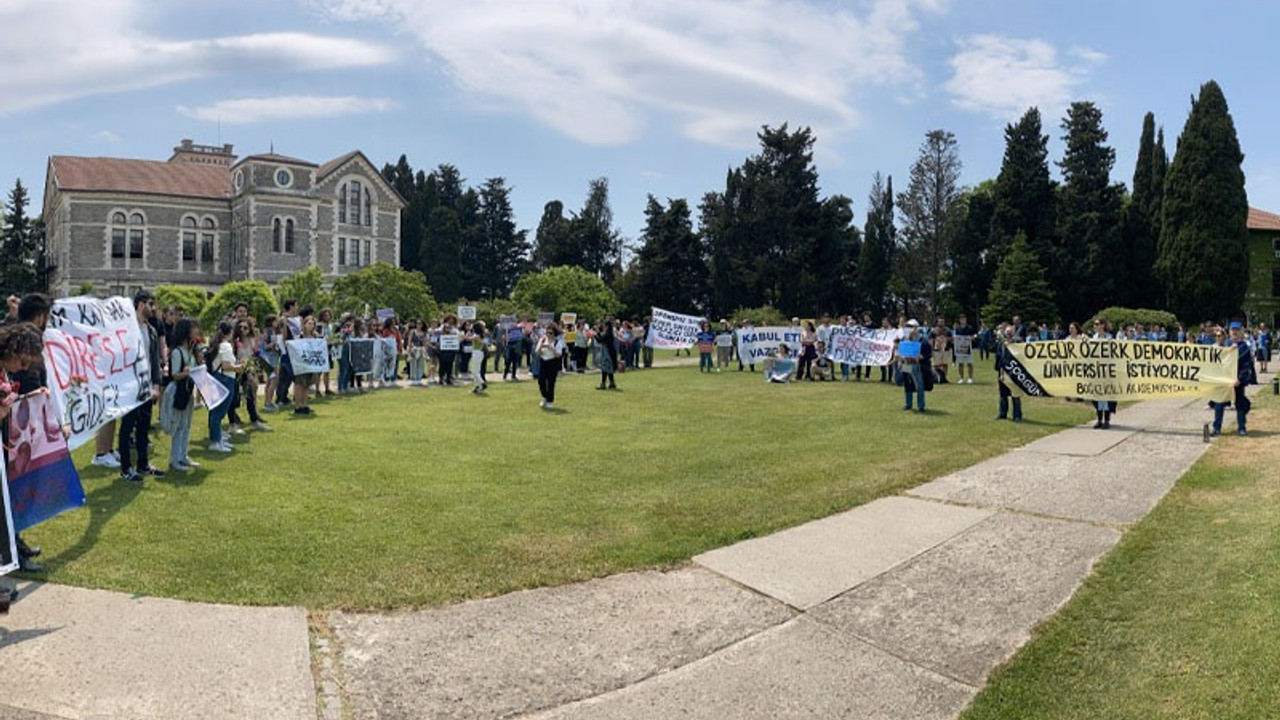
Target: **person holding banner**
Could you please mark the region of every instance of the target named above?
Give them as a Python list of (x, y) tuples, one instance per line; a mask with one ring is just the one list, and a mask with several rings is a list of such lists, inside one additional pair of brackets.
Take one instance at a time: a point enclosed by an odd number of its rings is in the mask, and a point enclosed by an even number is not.
[[(1094, 404), (1097, 417), (1094, 429), (1109, 429), (1111, 418), (1118, 408), (1118, 402), (1113, 400), (1095, 400)], [(1112, 335), (1108, 331), (1107, 321), (1103, 318), (1098, 318), (1093, 321), (1094, 332), (1091, 339), (1111, 339)]]
[(169, 362), (171, 387), (173, 393), (172, 404), (175, 421), (171, 437), (171, 445), (169, 465), (172, 470), (186, 473), (200, 465), (192, 460), (188, 456), (192, 421), (195, 407), (194, 392), (194, 382), (191, 378), (191, 370), (196, 364), (194, 349), (194, 324), (192, 320), (183, 318), (176, 323), (170, 339), (171, 348)]
[[(0, 392), (0, 424), (7, 425), (6, 421), (19, 394), (29, 392), (11, 378), (23, 373), (40, 364), (43, 350), (43, 340), (40, 328), (29, 322), (8, 322), (0, 326), (0, 382), (7, 386), (7, 390)], [(41, 548), (28, 546), (16, 532), (14, 535), (19, 569), (25, 572), (39, 572), (44, 569), (32, 559), (41, 554)], [(8, 546), (8, 537), (0, 536), (0, 541)], [(8, 508), (0, 508), (0, 513), (6, 512)], [(8, 438), (7, 429), (3, 436)]]
[(439, 329), (438, 340), (439, 344), (438, 363), (438, 385), (443, 386), (454, 386), (454, 368), (461, 341), (460, 336), (456, 328), (457, 319), (454, 315), (450, 314), (445, 316)]
[(523, 353), (523, 345), (525, 337), (523, 325), (513, 321), (505, 330), (506, 338), (506, 360), (502, 380), (506, 381), (509, 373), (512, 382), (518, 382), (517, 373), (521, 364), (521, 360)]
[(1011, 388), (1006, 384), (1003, 368), (1007, 366), (1011, 356), (1007, 346), (1017, 341), (1014, 328), (1010, 325), (1005, 325), (1001, 330), (997, 331), (997, 336), (1002, 337), (1003, 341), (997, 343), (995, 354), (995, 367), (997, 374), (997, 382), (999, 393), (999, 404), (998, 415), (993, 419), (1002, 420), (1009, 418), (1010, 403), (1012, 406), (1012, 421), (1019, 424), (1023, 420), (1021, 397), (1014, 394)]
[(219, 323), (218, 328), (206, 351), (208, 369), (212, 378), (225, 387), (230, 396), (208, 412), (209, 452), (231, 453), (233, 449), (223, 436), (221, 424), (234, 400), (237, 389), (235, 377), (242, 367), (236, 360), (232, 344), (233, 327), (230, 322), (224, 320)]
[(954, 359), (957, 370), (958, 384), (973, 384), (974, 365), (972, 356), (974, 339), (977, 333), (975, 329), (968, 322), (967, 315), (961, 313), (958, 318), (958, 322), (953, 331), (953, 339)]
[[(1234, 345), (1237, 349), (1237, 377), (1233, 385), (1233, 402), (1237, 418), (1237, 435), (1247, 436), (1247, 415), (1251, 408), (1251, 401), (1246, 394), (1246, 386), (1258, 383), (1257, 379), (1253, 354), (1243, 335), (1243, 324), (1234, 320), (1229, 326), (1230, 341), (1222, 343), (1227, 346)], [(1226, 403), (1216, 402), (1212, 404), (1214, 411), (1214, 419), (1211, 435), (1216, 436), (1220, 434), (1223, 422)]]
[[(139, 373), (140, 388), (138, 393), (147, 395), (146, 400), (123, 416), (119, 424), (118, 448), (120, 455), (121, 479), (136, 483), (142, 482), (144, 475), (163, 477), (165, 473), (148, 461), (149, 437), (152, 421), (152, 409), (160, 394), (160, 347), (157, 334), (149, 321), (156, 308), (155, 298), (149, 291), (143, 290), (135, 294), (134, 306), (142, 342), (140, 347), (136, 348), (135, 372), (139, 371), (136, 363), (147, 363), (147, 374), (145, 378)], [(133, 451), (136, 451), (136, 471), (133, 463)]]
[(703, 320), (700, 324), (699, 329), (695, 336), (695, 343), (700, 351), (699, 370), (700, 373), (704, 372), (709, 373), (713, 372), (713, 365), (712, 354), (714, 350), (715, 342), (715, 336), (711, 329), (710, 322)]
[(931, 388), (931, 344), (918, 338), (919, 322), (911, 318), (905, 325), (902, 339), (898, 341), (897, 351), (899, 370), (905, 397), (903, 411), (912, 410), (912, 393), (916, 395), (917, 412), (925, 413), (925, 392)]
[(735, 342), (735, 334), (729, 326), (727, 319), (720, 319), (719, 328), (715, 331), (714, 342), (716, 353), (716, 373), (729, 368), (732, 359)]

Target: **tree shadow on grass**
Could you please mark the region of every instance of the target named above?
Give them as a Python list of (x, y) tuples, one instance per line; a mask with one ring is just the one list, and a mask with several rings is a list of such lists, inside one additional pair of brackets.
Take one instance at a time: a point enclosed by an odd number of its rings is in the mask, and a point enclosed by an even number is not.
[(106, 525), (138, 496), (142, 489), (142, 485), (123, 481), (112, 481), (87, 493), (85, 506), (90, 512), (89, 524), (79, 540), (56, 556), (51, 557), (46, 560), (52, 568), (62, 567), (80, 558), (96, 546)]

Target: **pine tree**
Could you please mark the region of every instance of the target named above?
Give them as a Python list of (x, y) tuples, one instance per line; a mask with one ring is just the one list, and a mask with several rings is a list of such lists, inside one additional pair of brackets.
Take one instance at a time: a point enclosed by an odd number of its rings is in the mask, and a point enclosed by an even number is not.
[(538, 226), (535, 233), (535, 245), (533, 255), (535, 269), (544, 270), (559, 266), (581, 266), (584, 260), (578, 248), (572, 243), (570, 221), (564, 216), (564, 204), (558, 200), (553, 200), (546, 203)]
[(41, 273), (43, 266), (42, 250), (43, 228), (39, 222), (33, 222), (26, 213), (29, 202), (27, 190), (19, 178), (9, 194), (3, 219), (3, 225), (0, 229), (0, 292), (3, 296), (20, 295), (40, 289)]
[(986, 303), (1001, 256), (991, 245), (993, 219), (995, 212), (995, 181), (985, 181), (964, 194), (964, 219), (951, 247), (951, 264), (949, 293), (961, 310), (976, 318), (981, 307)]
[(916, 161), (911, 165), (908, 188), (897, 196), (898, 209), (903, 219), (902, 236), (903, 241), (895, 272), (908, 294), (907, 301), (924, 300), (928, 315), (935, 315), (938, 310), (941, 289), (946, 279), (950, 245), (959, 228), (963, 206), (958, 183), (962, 167), (954, 134), (943, 130), (934, 130), (927, 133)]
[(990, 301), (981, 309), (982, 322), (990, 326), (1009, 320), (1016, 315), (1041, 323), (1054, 323), (1060, 320), (1051, 288), (1045, 277), (1045, 272), (1036, 255), (1029, 247), (1024, 233), (1019, 232), (1014, 238), (1008, 253), (1000, 263), (990, 293)]
[(670, 200), (666, 208), (650, 194), (646, 206), (646, 223), (634, 265), (634, 302), (642, 308), (657, 306), (682, 312), (704, 312), (708, 310), (710, 290), (705, 252), (700, 239), (693, 230), (690, 207), (684, 199)]
[(1156, 178), (1155, 118), (1149, 111), (1144, 118), (1137, 159), (1134, 172), (1131, 198), (1124, 215), (1123, 235), (1126, 252), (1128, 281), (1121, 290), (1121, 301), (1128, 307), (1156, 308), (1163, 293), (1155, 274), (1156, 242), (1152, 213), (1156, 198), (1154, 185)]
[(1052, 250), (1057, 198), (1055, 185), (1050, 175), (1048, 161), (1048, 135), (1042, 133), (1042, 119), (1038, 108), (1032, 107), (1027, 110), (1018, 122), (1005, 128), (1006, 144), (1000, 172), (996, 180), (992, 195), (993, 208), (990, 223), (990, 236), (986, 244), (991, 256), (990, 262), (984, 264), (986, 285), (980, 294), (983, 298), (993, 279), (998, 260), (1004, 255), (1017, 232), (1023, 231), (1031, 247), (1040, 257), (1041, 263), (1049, 263)]
[(1199, 98), (1193, 99), (1190, 114), (1181, 134), (1164, 184), (1161, 230), (1157, 268), (1168, 295), (1171, 310), (1186, 323), (1203, 317), (1222, 320), (1239, 313), (1246, 292), (1249, 267), (1247, 223), (1248, 205), (1242, 168), (1243, 156), (1225, 97), (1217, 83), (1211, 80), (1201, 87)]
[(1066, 148), (1063, 159), (1059, 164), (1063, 175), (1063, 185), (1059, 194), (1059, 252), (1049, 267), (1049, 280), (1059, 300), (1062, 316), (1080, 321), (1100, 308), (1118, 304), (1122, 291), (1130, 281), (1126, 256), (1121, 239), (1121, 214), (1123, 187), (1111, 184), (1110, 175), (1115, 159), (1115, 150), (1105, 144), (1108, 134), (1102, 126), (1102, 112), (1093, 102), (1073, 102), (1062, 123)]
[(858, 267), (857, 286), (865, 304), (863, 309), (869, 310), (878, 318), (888, 313), (891, 307), (888, 290), (893, 264), (893, 253), (896, 243), (896, 228), (894, 224), (894, 198), (891, 176), (884, 178), (876, 171), (868, 200), (868, 210)]
[(492, 297), (506, 298), (523, 272), (527, 269), (529, 249), (526, 230), (517, 230), (510, 198), (510, 191), (502, 177), (488, 178), (480, 191), (480, 197), (483, 233), (484, 272), (480, 275), (482, 295), (486, 288)]

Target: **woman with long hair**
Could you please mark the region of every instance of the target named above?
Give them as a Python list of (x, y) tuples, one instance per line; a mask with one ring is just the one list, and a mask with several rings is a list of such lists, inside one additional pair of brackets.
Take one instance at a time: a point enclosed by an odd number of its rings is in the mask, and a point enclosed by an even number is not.
[(175, 427), (171, 435), (170, 468), (180, 472), (189, 472), (200, 464), (189, 458), (191, 427), (195, 407), (194, 392), (194, 382), (191, 377), (191, 371), (197, 364), (194, 347), (195, 341), (195, 327), (192, 320), (184, 318), (176, 322), (171, 333), (169, 357), (170, 379), (175, 388), (174, 405)]

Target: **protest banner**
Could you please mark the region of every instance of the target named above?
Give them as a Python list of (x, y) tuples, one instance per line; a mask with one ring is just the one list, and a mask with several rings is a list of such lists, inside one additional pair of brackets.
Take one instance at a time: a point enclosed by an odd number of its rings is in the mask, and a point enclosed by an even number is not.
[(512, 315), (500, 315), (498, 323), (504, 330), (509, 330), (516, 325), (516, 316)]
[(11, 409), (5, 441), (8, 451), (6, 467), (7, 487), (11, 511), (11, 526), (14, 532), (19, 532), (68, 510), (85, 504), (85, 494), (65, 440), (57, 410), (49, 393), (39, 392), (20, 398)]
[(554, 312), (539, 312), (537, 322), (538, 326), (548, 326), (554, 322)]
[(0, 465), (0, 503), (3, 507), (0, 513), (0, 575), (7, 574), (19, 568), (19, 560), (17, 552), (15, 533), (13, 526), (10, 499), (8, 489), (7, 473), (2, 462)]
[(683, 349), (692, 348), (695, 343), (700, 323), (704, 321), (704, 317), (684, 315), (652, 307), (652, 319), (646, 333), (645, 342), (646, 347), (665, 349)]
[(204, 365), (198, 365), (191, 368), (191, 377), (207, 408), (213, 409), (229, 398), (230, 392), (222, 383), (213, 378)]
[(882, 366), (887, 365), (893, 360), (894, 342), (898, 335), (898, 331), (894, 329), (873, 329), (857, 326), (835, 326), (830, 329), (826, 357), (841, 364), (857, 366)]
[(774, 356), (779, 345), (786, 345), (793, 355), (798, 353), (800, 348), (800, 329), (795, 327), (769, 326), (757, 328), (746, 328), (737, 330), (738, 342), (738, 355), (741, 362), (750, 365), (763, 364), (763, 360)]
[(468, 321), (474, 321), (477, 316), (477, 310), (475, 306), (458, 306), (458, 316), (459, 320)]
[(373, 338), (372, 372), (374, 379), (383, 380), (394, 380), (397, 357), (396, 341), (394, 337)]
[(565, 312), (561, 313), (560, 320), (561, 324), (566, 327), (577, 324), (577, 314)]
[(958, 364), (972, 364), (972, 354), (973, 336), (961, 335), (956, 335), (952, 337), (953, 345), (954, 361)]
[(353, 375), (365, 375), (373, 373), (374, 348), (375, 340), (364, 338), (362, 339), (353, 339), (348, 341), (350, 352), (350, 359)]
[(55, 300), (44, 335), (43, 357), (48, 374), (48, 387), (55, 397), (55, 405), (66, 410), (65, 422), (70, 426), (69, 448), (74, 449), (92, 439), (100, 427), (122, 416), (151, 397), (150, 362), (132, 302), (122, 297), (103, 299), (85, 296)]
[(376, 311), (376, 315), (379, 325), (383, 324), (388, 319), (395, 317), (395, 311), (391, 308), (381, 308)]
[(1010, 344), (1007, 358), (1001, 367), (1007, 386), (1023, 395), (1072, 397), (1094, 400), (1142, 400), (1160, 397), (1201, 397), (1221, 402), (1230, 401), (1237, 376), (1237, 349), (1233, 347), (1101, 339), (1079, 339)]
[(460, 342), (461, 336), (456, 333), (442, 333), (440, 336), (440, 345), (439, 349), (442, 351), (456, 351), (460, 349)]
[(310, 373), (327, 373), (329, 369), (329, 355), (326, 341), (322, 338), (303, 338), (301, 339), (289, 340), (285, 342), (293, 372), (298, 375)]

